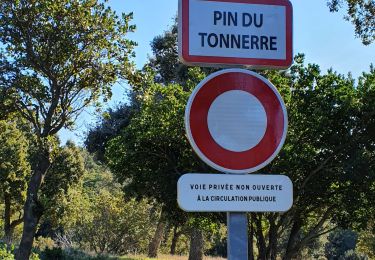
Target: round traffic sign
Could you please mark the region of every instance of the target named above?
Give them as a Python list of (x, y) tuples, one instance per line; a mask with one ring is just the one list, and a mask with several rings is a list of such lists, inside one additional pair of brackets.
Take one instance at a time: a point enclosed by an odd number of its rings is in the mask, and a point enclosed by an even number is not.
[(240, 69), (227, 69), (211, 74), (198, 84), (189, 99), (185, 113), (185, 125), (188, 138), (194, 150), (203, 161), (217, 170), (227, 173), (248, 173), (256, 171), (264, 167), (274, 159), (282, 147), (285, 140), (288, 125), (286, 108), (280, 95), (275, 87), (265, 78), (251, 71)]

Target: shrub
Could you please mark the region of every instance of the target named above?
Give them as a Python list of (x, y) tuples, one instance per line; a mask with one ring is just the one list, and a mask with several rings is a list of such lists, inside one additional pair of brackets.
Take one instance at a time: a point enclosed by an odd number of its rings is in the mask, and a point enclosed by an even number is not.
[(55, 248), (55, 243), (51, 238), (47, 237), (39, 237), (35, 239), (34, 238), (33, 247), (34, 248), (40, 251), (43, 251), (47, 249), (51, 249)]
[(8, 250), (7, 246), (5, 244), (1, 243), (0, 244), (0, 259), (5, 260), (14, 260), (14, 255), (10, 252), (12, 251)]
[(368, 257), (362, 254), (360, 254), (353, 250), (349, 250), (345, 252), (344, 256), (339, 257), (339, 260), (368, 260)]
[(344, 257), (346, 252), (350, 250), (355, 250), (358, 237), (358, 236), (354, 231), (348, 230), (344, 230), (340, 229), (334, 231), (330, 233), (328, 237), (328, 241), (325, 246), (325, 256), (326, 256), (328, 260), (337, 260), (341, 258), (339, 257)]
[(47, 247), (44, 250), (40, 255), (41, 259), (44, 260), (63, 260), (67, 259), (65, 258), (63, 250), (60, 248), (56, 248), (56, 247), (51, 249)]
[[(57, 247), (53, 247), (55, 248), (47, 248), (42, 252), (40, 254), (41, 260), (114, 260), (118, 258), (116, 258), (110, 257), (105, 255), (91, 256), (82, 251), (75, 249), (72, 248), (64, 249)], [(32, 260), (36, 260), (38, 259), (34, 259)]]

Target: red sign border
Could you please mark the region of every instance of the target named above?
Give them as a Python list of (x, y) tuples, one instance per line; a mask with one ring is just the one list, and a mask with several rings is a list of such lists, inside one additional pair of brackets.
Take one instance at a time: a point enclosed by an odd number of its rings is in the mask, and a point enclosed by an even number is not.
[[(265, 78), (254, 72), (242, 69), (226, 69), (213, 73), (200, 82), (191, 95), (188, 102), (185, 112), (185, 127), (188, 139), (193, 149), (202, 160), (212, 167), (222, 172), (242, 174), (256, 171), (264, 167), (274, 159), (283, 146), (286, 136), (288, 123), (285, 105), (277, 89)], [(255, 147), (243, 152), (235, 152), (227, 150), (222, 147), (215, 142), (209, 131), (207, 123), (207, 115), (211, 104), (218, 96), (225, 92), (232, 90), (241, 90), (246, 91), (258, 98), (264, 107), (267, 115), (267, 127), (266, 132), (263, 138)], [(230, 84), (221, 84), (226, 81), (232, 82)], [(240, 85), (231, 81), (240, 82)]]
[(180, 61), (188, 65), (211, 66), (242, 66), (257, 69), (286, 69), (290, 67), (293, 61), (293, 8), (291, 2), (287, 0), (205, 0), (203, 1), (222, 2), (243, 3), (269, 5), (286, 6), (286, 60), (277, 59), (242, 58), (233, 57), (205, 56), (189, 55), (189, 0), (179, 0), (179, 13), (178, 48)]

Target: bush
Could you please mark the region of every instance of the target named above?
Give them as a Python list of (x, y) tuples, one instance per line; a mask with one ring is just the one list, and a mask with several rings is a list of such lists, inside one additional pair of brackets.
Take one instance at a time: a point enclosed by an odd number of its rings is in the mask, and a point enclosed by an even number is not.
[(66, 259), (64, 255), (64, 253), (62, 249), (60, 248), (56, 248), (56, 247), (51, 249), (47, 247), (42, 252), (40, 255), (41, 259), (44, 260), (61, 260)]
[[(6, 246), (8, 245), (4, 245), (6, 244), (0, 242), (0, 259), (3, 260), (15, 260), (14, 255), (12, 251), (14, 251), (14, 246), (11, 246), (11, 249)], [(29, 260), (40, 260), (39, 255), (33, 252), (30, 256)]]
[(343, 258), (341, 257), (345, 257), (345, 253), (350, 250), (355, 250), (358, 237), (358, 235), (354, 232), (355, 231), (338, 229), (330, 233), (328, 237), (328, 241), (325, 246), (325, 256), (326, 256), (328, 260), (337, 260)]
[(50, 248), (46, 248), (43, 252), (40, 253), (41, 260), (114, 260), (118, 258), (114, 258), (107, 256), (103, 255), (95, 256), (91, 256), (79, 250), (73, 249), (71, 248), (67, 249), (63, 249), (58, 247), (55, 247), (51, 249)]
[(5, 260), (14, 260), (14, 256), (10, 250), (8, 250), (7, 246), (5, 244), (1, 243), (0, 244), (0, 259)]
[(47, 237), (39, 237), (35, 239), (34, 238), (33, 247), (33, 248), (38, 250), (39, 251), (43, 251), (47, 249), (51, 249), (55, 248), (55, 243), (51, 238)]
[(353, 250), (349, 250), (345, 252), (344, 256), (342, 256), (338, 259), (341, 260), (368, 260), (368, 257), (364, 255), (360, 254)]

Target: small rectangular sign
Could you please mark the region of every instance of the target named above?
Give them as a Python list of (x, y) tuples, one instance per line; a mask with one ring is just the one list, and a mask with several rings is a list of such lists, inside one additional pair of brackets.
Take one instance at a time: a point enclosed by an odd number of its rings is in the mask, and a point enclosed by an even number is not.
[(258, 174), (246, 175), (222, 174), (195, 174), (186, 174), (180, 177), (177, 188), (178, 198), (177, 198), (180, 208), (189, 212), (283, 212), (289, 210), (293, 203), (293, 186), (291, 181), (286, 175), (262, 175)]
[(288, 68), (292, 62), (292, 4), (287, 0), (179, 0), (179, 57), (186, 64), (205, 66), (226, 65), (240, 65), (255, 68)]

